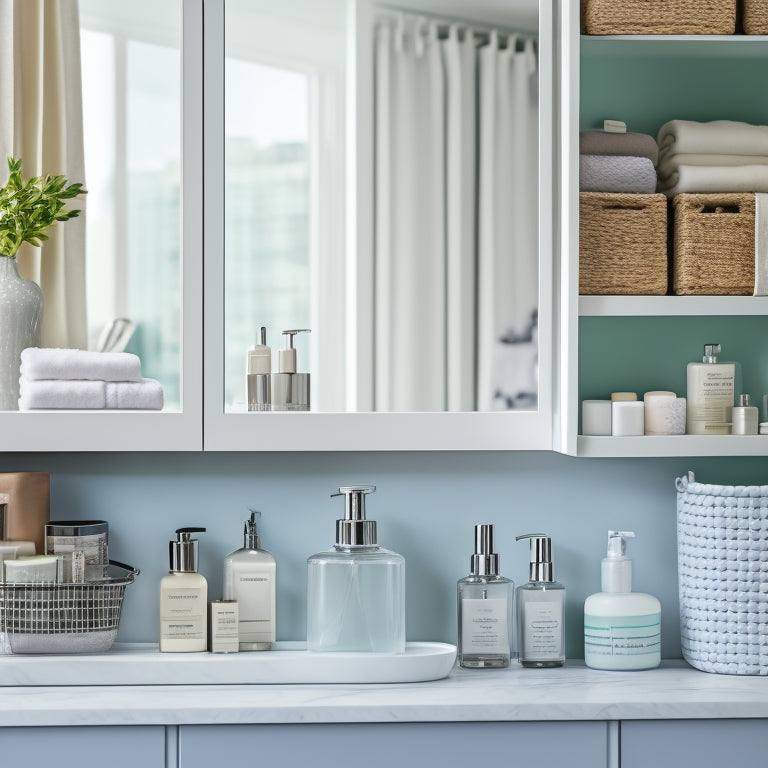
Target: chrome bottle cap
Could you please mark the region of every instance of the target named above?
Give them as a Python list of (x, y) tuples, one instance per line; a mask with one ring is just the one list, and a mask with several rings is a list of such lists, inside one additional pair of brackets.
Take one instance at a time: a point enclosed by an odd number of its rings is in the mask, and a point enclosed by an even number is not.
[(517, 536), (516, 541), (526, 538), (530, 538), (530, 551), (529, 580), (532, 582), (551, 582), (554, 580), (553, 575), (553, 565), (551, 555), (551, 538), (543, 534), (537, 533)]
[(196, 527), (184, 527), (176, 530), (177, 541), (169, 541), (170, 570), (174, 572), (197, 572), (198, 550), (198, 540), (191, 538), (191, 534), (205, 532), (206, 528)]
[(260, 540), (256, 524), (256, 519), (261, 517), (261, 512), (257, 510), (251, 510), (251, 514), (249, 519), (244, 522), (244, 548), (256, 550), (260, 548)]
[(330, 495), (332, 497), (344, 495), (345, 499), (345, 518), (336, 520), (336, 546), (372, 546), (377, 544), (377, 532), (376, 521), (366, 519), (365, 508), (365, 495), (376, 491), (376, 487), (372, 485), (361, 485), (359, 486), (345, 486), (339, 487), (338, 492)]
[(494, 528), (493, 524), (479, 524), (475, 526), (475, 553), (471, 556), (470, 575), (485, 576), (492, 575), (494, 576), (499, 574), (499, 556), (494, 550)]
[(721, 344), (706, 344), (704, 347), (704, 354), (701, 362), (713, 364), (718, 362), (718, 356), (721, 352)]

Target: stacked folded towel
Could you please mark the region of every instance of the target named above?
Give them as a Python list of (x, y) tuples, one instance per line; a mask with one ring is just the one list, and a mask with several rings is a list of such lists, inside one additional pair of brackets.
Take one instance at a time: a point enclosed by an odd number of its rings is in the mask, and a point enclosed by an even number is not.
[(658, 168), (659, 178), (658, 189), (669, 197), (682, 193), (768, 192), (768, 126), (764, 126), (724, 120), (705, 122), (673, 120), (662, 125), (658, 134), (659, 156)]
[(658, 147), (653, 137), (645, 134), (629, 132), (617, 133), (593, 130), (580, 132), (580, 192), (601, 192), (650, 194), (655, 192), (657, 181), (655, 166), (658, 155)]
[(122, 352), (90, 352), (81, 350), (50, 348), (26, 348), (21, 354), (19, 409), (24, 411), (51, 409), (135, 409), (160, 410), (163, 406), (163, 389), (159, 382), (142, 376), (140, 359), (136, 355)]

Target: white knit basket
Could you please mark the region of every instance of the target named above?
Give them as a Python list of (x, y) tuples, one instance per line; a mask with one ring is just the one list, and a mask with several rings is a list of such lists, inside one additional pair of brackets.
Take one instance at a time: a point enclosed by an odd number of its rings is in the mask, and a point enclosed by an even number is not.
[(697, 483), (692, 473), (676, 480), (677, 492), (678, 567), (682, 654), (688, 663), (703, 671), (727, 674), (768, 675), (768, 486), (726, 486)]

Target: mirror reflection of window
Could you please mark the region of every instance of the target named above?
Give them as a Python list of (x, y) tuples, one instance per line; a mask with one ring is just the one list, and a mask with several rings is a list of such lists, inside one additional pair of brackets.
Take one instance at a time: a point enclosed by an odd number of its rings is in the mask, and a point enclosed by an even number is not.
[(81, 44), (86, 185), (89, 191), (86, 241), (89, 348), (96, 348), (104, 328), (117, 318), (129, 318), (136, 327), (126, 349), (141, 357), (143, 375), (163, 383), (166, 410), (178, 410), (181, 402), (180, 361), (180, 158), (181, 154), (180, 109), (180, 4), (175, 0), (80, 0)]

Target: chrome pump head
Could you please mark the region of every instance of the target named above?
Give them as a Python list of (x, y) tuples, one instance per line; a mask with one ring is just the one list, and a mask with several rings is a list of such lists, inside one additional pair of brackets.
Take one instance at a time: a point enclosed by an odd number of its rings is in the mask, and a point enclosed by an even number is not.
[(553, 582), (553, 566), (551, 554), (551, 538), (543, 534), (537, 533), (517, 536), (516, 541), (526, 538), (530, 538), (530, 551), (529, 580), (532, 582)]
[(207, 530), (201, 527), (185, 527), (176, 530), (177, 540), (169, 542), (170, 570), (174, 572), (197, 572), (198, 552), (198, 540), (191, 537), (192, 533), (201, 533)]
[(260, 541), (256, 523), (257, 518), (261, 518), (261, 512), (257, 510), (250, 510), (251, 514), (249, 519), (244, 522), (244, 547), (250, 549), (260, 549)]
[(471, 558), (471, 575), (484, 576), (495, 576), (499, 574), (499, 556), (494, 550), (494, 524), (479, 524), (475, 526), (475, 552)]
[(336, 546), (372, 546), (377, 544), (377, 530), (375, 521), (366, 519), (365, 508), (365, 496), (369, 493), (375, 492), (377, 486), (369, 485), (362, 485), (358, 486), (345, 486), (339, 487), (338, 492), (330, 496), (345, 496), (345, 518), (336, 520)]

